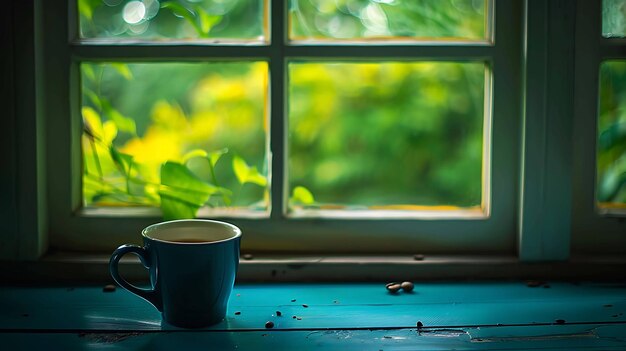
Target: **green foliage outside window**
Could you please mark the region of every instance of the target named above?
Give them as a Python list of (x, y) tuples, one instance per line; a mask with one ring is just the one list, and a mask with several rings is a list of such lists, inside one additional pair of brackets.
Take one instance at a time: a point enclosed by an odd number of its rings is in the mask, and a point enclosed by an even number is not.
[(487, 36), (487, 18), (486, 13), (488, 1), (481, 0), (332, 0), (290, 0), (290, 38), (300, 40), (397, 39), (456, 40), (485, 40)]
[(599, 104), (597, 169), (598, 177), (597, 182), (598, 186), (597, 197), (601, 207), (611, 207), (626, 208), (626, 61), (621, 60), (605, 61), (600, 67), (600, 95)]
[[(452, 62), (309, 63), (298, 62), (289, 65), (289, 181), (291, 187), (304, 186), (315, 195), (316, 203), (305, 204), (307, 209), (326, 208), (383, 209), (410, 210), (436, 206), (441, 209), (480, 207), (482, 203), (482, 179), (485, 65), (481, 62), (462, 63)], [(297, 208), (301, 204), (290, 204)]]
[(257, 40), (264, 36), (264, 1), (258, 0), (101, 0), (78, 0), (80, 37), (94, 39), (126, 39), (161, 40), (234, 39)]
[(240, 63), (155, 63), (151, 64), (81, 63), (82, 81), (82, 113), (84, 130), (82, 139), (83, 161), (83, 197), (86, 206), (156, 206), (161, 208), (166, 219), (195, 217), (198, 209), (203, 206), (222, 208), (245, 208), (253, 210), (266, 210), (268, 206), (268, 190), (265, 133), (267, 125), (265, 111), (267, 88), (267, 64), (263, 62)]
[(604, 37), (611, 38), (622, 38), (626, 36), (626, 0), (602, 0), (602, 33)]
[[(481, 186), (484, 63), (462, 64), (458, 63), (386, 64), (377, 72), (377, 63), (349, 66), (302, 65), (290, 68), (289, 112), (289, 183), (291, 208), (303, 206), (317, 208), (336, 204), (374, 208), (378, 205), (480, 206)], [(269, 206), (269, 184), (267, 147), (268, 73), (266, 63), (82, 63), (83, 171), (83, 195), (85, 206), (160, 206), (166, 218), (193, 217), (200, 207), (267, 210)], [(407, 1), (348, 0), (333, 2), (317, 0), (288, 1), (293, 36), (343, 38), (402, 36), (412, 38), (456, 38), (482, 41), (486, 35), (485, 0)], [(78, 0), (81, 37), (91, 39), (135, 38), (144, 40), (193, 39), (259, 39), (265, 35), (264, 1), (172, 0)], [(348, 142), (348, 149), (322, 147), (334, 143)], [(345, 23), (358, 23), (357, 31)], [(325, 132), (310, 138), (314, 130)]]

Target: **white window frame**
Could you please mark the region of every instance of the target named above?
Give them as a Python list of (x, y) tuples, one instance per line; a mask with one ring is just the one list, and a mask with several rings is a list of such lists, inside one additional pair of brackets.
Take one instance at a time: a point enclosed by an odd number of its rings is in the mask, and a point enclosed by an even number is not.
[[(271, 119), (270, 125), (271, 181), (271, 212), (269, 218), (223, 218), (241, 227), (245, 235), (242, 249), (247, 251), (296, 252), (379, 252), (444, 252), (448, 253), (493, 252), (514, 254), (517, 181), (516, 175), (519, 134), (511, 125), (519, 124), (518, 92), (508, 86), (519, 87), (519, 68), (510, 62), (519, 62), (520, 29), (510, 24), (521, 21), (516, 1), (502, 2), (495, 6), (496, 16), (507, 20), (495, 22), (495, 37), (485, 42), (370, 45), (339, 44), (327, 45), (299, 45), (286, 43), (286, 1), (272, 1), (271, 6), (271, 39), (269, 45), (216, 45), (145, 43), (140, 45), (122, 44), (105, 44), (76, 40), (75, 10), (71, 0), (69, 9), (64, 11), (58, 3), (53, 5), (43, 4), (46, 8), (56, 6), (55, 16), (48, 18), (51, 28), (67, 28), (49, 33), (50, 40), (45, 41), (46, 52), (58, 60), (54, 70), (46, 70), (48, 82), (57, 81), (55, 101), (47, 100), (49, 115), (49, 139), (54, 139), (48, 150), (58, 167), (51, 168), (48, 186), (51, 241), (52, 246), (77, 250), (84, 249), (107, 250), (121, 243), (139, 240), (138, 232), (142, 227), (160, 220), (157, 212), (141, 212), (124, 218), (114, 215), (88, 213), (81, 210), (80, 175), (81, 157), (79, 147), (80, 132), (78, 64), (81, 60), (162, 61), (197, 61), (226, 58), (259, 59), (268, 61), (271, 76), (270, 93)], [(286, 140), (285, 93), (287, 61), (292, 60), (364, 60), (473, 60), (486, 62), (493, 72), (494, 81), (486, 80), (487, 95), (492, 97), (493, 105), (486, 109), (485, 141), (492, 144), (485, 148), (484, 176), (490, 183), (483, 192), (489, 212), (482, 218), (386, 219), (292, 218), (286, 215)], [(489, 116), (491, 109), (496, 119)]]

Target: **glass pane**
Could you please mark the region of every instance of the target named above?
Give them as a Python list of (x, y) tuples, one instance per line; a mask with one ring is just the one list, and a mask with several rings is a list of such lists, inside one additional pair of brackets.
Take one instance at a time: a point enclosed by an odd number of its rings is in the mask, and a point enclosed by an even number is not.
[(484, 0), (322, 0), (290, 0), (289, 25), (290, 40), (327, 40), (384, 39), (443, 40), (447, 39), (466, 40), (483, 40), (487, 39), (486, 26), (488, 2)]
[(602, 19), (602, 33), (604, 37), (626, 37), (626, 0), (603, 0)]
[(599, 108), (597, 169), (598, 175), (597, 194), (600, 208), (619, 208), (626, 209), (626, 60), (603, 62), (600, 67), (600, 95)]
[(264, 0), (118, 0), (78, 0), (80, 31), (80, 38), (160, 40), (175, 39), (180, 40), (191, 39), (262, 40), (265, 36), (265, 6)]
[(230, 209), (243, 207), (261, 211), (268, 207), (266, 137), (266, 104), (268, 84), (268, 66), (266, 62), (221, 62), (215, 63), (81, 63), (83, 132), (82, 136), (83, 164), (83, 201), (86, 206), (158, 206), (172, 218), (193, 216), (198, 207), (205, 206)]
[(485, 67), (484, 63), (407, 62), (386, 62), (378, 63), (289, 63), (289, 161), (290, 209), (297, 209), (436, 209), (476, 208), (481, 206), (482, 194), (482, 173)]

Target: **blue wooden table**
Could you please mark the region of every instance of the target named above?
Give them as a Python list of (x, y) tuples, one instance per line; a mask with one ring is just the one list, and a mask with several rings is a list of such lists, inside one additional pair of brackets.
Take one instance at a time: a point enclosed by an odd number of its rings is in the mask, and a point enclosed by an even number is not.
[[(384, 284), (237, 284), (231, 297), (227, 318), (221, 323), (206, 329), (186, 330), (163, 324), (157, 311), (146, 302), (119, 288), (112, 292), (104, 292), (101, 286), (87, 287), (70, 286), (37, 288), (0, 287), (0, 350), (50, 350), (97, 349), (118, 350), (169, 350), (173, 349), (224, 350), (307, 350), (311, 349), (372, 350), (626, 350), (626, 284), (591, 283), (577, 284), (562, 282), (529, 285), (525, 282), (486, 283), (417, 283), (413, 292), (392, 294), (386, 291)], [(271, 320), (275, 326), (269, 329), (264, 326)]]

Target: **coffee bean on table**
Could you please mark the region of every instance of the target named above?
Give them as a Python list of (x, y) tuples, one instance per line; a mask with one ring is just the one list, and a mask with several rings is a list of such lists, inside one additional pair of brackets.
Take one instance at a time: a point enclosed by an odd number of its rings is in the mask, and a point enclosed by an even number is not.
[(529, 287), (538, 287), (544, 284), (545, 284), (545, 282), (536, 280), (530, 280), (526, 282), (526, 285)]
[(401, 282), (401, 287), (405, 292), (409, 292), (413, 291), (414, 287), (414, 284), (411, 282), (406, 281), (402, 283)]
[(237, 315), (241, 315), (241, 312), (239, 311), (237, 311), (233, 314)]
[(112, 292), (116, 291), (116, 286), (112, 284), (108, 284), (104, 286), (102, 290), (104, 291), (102, 292)]
[(306, 304), (303, 304), (302, 307), (306, 308), (310, 307)]
[(417, 261), (421, 261), (424, 260), (425, 256), (422, 254), (415, 254), (413, 257), (413, 259)]
[(401, 284), (395, 283), (389, 283), (391, 284), (387, 284), (386, 287), (389, 292), (394, 293), (398, 292), (401, 288)]
[(271, 321), (267, 321), (265, 324), (265, 328), (272, 328), (274, 327), (274, 323)]
[(274, 312), (276, 313), (276, 316), (282, 316), (282, 313), (279, 311)]

